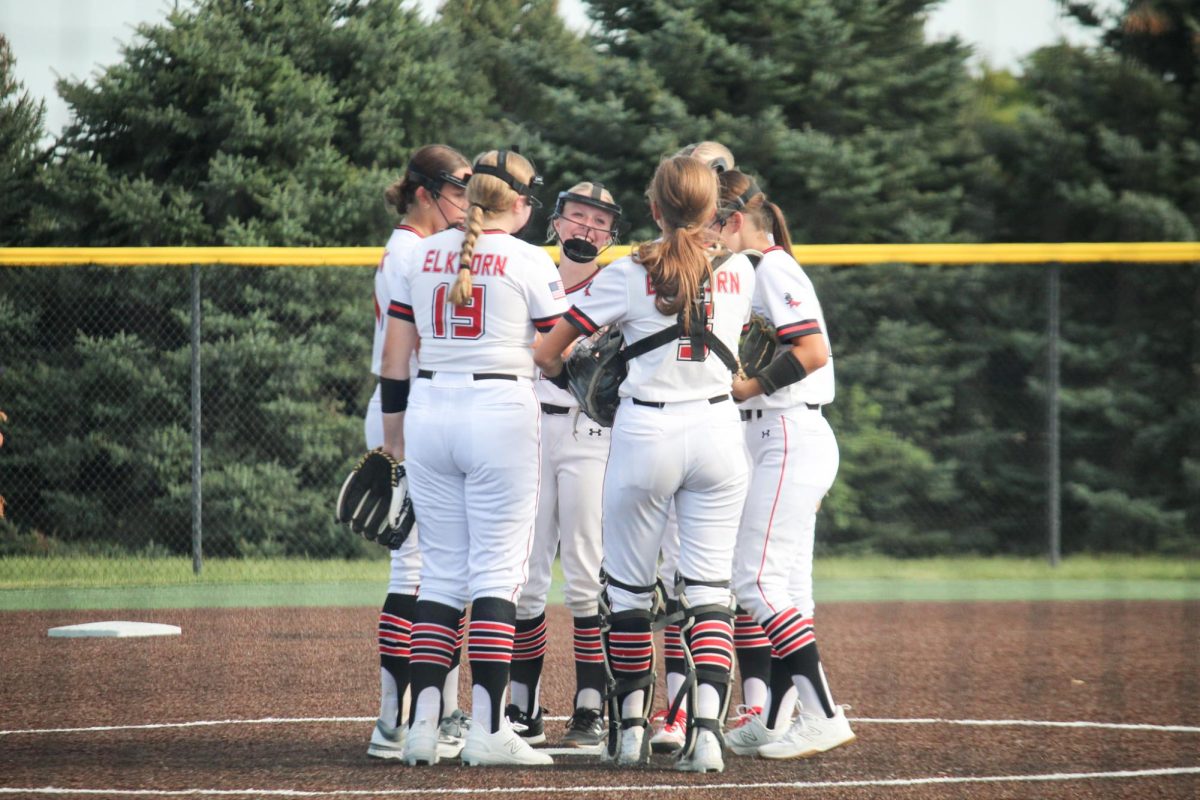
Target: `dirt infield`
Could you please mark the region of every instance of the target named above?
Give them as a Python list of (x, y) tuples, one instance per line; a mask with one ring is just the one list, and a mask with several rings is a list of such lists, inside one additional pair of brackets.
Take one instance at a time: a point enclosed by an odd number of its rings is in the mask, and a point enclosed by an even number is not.
[[(806, 761), (775, 763), (729, 756), (724, 775), (678, 775), (664, 756), (647, 769), (617, 771), (592, 757), (560, 757), (552, 768), (519, 771), (442, 766), (420, 769), (366, 759), (370, 719), (377, 711), (378, 675), (374, 649), (374, 609), (289, 608), (129, 612), (48, 612), (0, 614), (0, 797), (80, 796), (127, 797), (228, 795), (237, 797), (450, 796), (636, 798), (1031, 798), (1200, 798), (1200, 603), (1098, 603), (836, 604), (819, 609), (818, 634), (836, 699), (850, 705), (857, 743)], [(54, 626), (115, 618), (181, 625), (183, 636), (145, 639), (49, 639), (45, 631)], [(569, 617), (553, 607), (544, 702), (553, 716), (568, 714), (571, 685)], [(548, 723), (553, 747), (562, 723)]]

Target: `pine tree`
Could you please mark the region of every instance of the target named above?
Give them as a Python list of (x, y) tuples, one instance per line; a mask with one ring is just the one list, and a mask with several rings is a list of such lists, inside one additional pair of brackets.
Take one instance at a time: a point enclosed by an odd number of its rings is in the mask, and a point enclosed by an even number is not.
[(7, 38), (0, 33), (0, 245), (13, 245), (23, 243), (26, 226), (36, 188), (36, 178), (39, 167), (44, 159), (39, 143), (42, 136), (45, 113), (44, 103), (34, 100), (15, 77), (14, 66), (15, 61)]
[[(480, 114), (480, 92), (459, 80), (454, 40), (399, 4), (353, 0), (206, 0), (138, 29), (119, 62), (92, 80), (58, 84), (75, 117), (45, 175), (46, 198), (33, 213), (27, 235), (40, 243), (72, 245), (383, 245), (391, 225), (382, 194), (415, 146), (454, 138)], [(190, 545), (188, 373), (188, 270), (137, 268), (39, 271), (18, 275), (22, 296), (37, 299), (27, 324), (11, 335), (18, 344), (4, 380), (23, 387), (9, 411), (26, 428), (12, 437), (8, 464), (26, 474), (27, 492), (8, 494), (14, 520), (63, 541), (90, 542), (104, 537), (136, 549), (159, 547), (186, 552)], [(371, 274), (366, 270), (211, 267), (203, 269), (204, 509), (207, 550), (211, 555), (364, 553), (363, 545), (334, 526), (327, 510), (330, 492), (362, 444), (361, 416), (370, 387)]]

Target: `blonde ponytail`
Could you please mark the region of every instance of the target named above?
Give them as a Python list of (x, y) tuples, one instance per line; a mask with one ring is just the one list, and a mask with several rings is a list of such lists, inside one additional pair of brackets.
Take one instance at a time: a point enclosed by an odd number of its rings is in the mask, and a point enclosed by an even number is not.
[(477, 204), (473, 204), (469, 207), (464, 224), (465, 235), (459, 261), (459, 268), (457, 279), (450, 292), (449, 298), (455, 306), (466, 306), (472, 298), (472, 288), (471, 265), (478, 236), (482, 232), (484, 212), (483, 208)]
[(499, 162), (500, 151), (493, 150), (480, 155), (475, 159), (472, 169), (472, 175), (467, 184), (467, 198), (469, 206), (464, 225), (465, 234), (460, 255), (458, 276), (448, 298), (457, 306), (464, 306), (470, 303), (472, 298), (472, 281), (471, 264), (474, 256), (477, 240), (487, 219), (512, 210), (520, 196), (505, 180), (516, 180), (528, 187), (535, 177), (533, 164), (518, 153), (505, 151), (505, 174), (510, 177), (503, 180), (478, 167), (496, 167)]

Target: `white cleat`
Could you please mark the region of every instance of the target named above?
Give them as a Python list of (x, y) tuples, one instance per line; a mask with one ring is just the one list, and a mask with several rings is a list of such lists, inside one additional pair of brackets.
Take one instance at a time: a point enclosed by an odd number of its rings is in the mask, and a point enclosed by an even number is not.
[(684, 711), (677, 711), (674, 721), (667, 721), (667, 710), (661, 710), (652, 716), (651, 722), (657, 729), (650, 739), (651, 750), (655, 753), (674, 753), (679, 751), (685, 743), (687, 730)]
[(726, 746), (734, 753), (741, 756), (753, 756), (758, 755), (759, 748), (764, 745), (778, 740), (786, 733), (788, 729), (785, 723), (774, 730), (766, 726), (764, 717), (759, 713), (755, 713), (742, 720), (740, 725), (726, 732), (724, 738)]
[(548, 754), (536, 751), (509, 726), (503, 719), (500, 728), (494, 733), (488, 732), (482, 724), (472, 724), (467, 733), (465, 745), (460, 755), (463, 763), (469, 766), (545, 766), (553, 764), (553, 760)]
[(462, 709), (455, 709), (450, 715), (442, 719), (439, 725), (437, 750), (440, 759), (453, 759), (459, 757), (464, 747), (467, 733), (471, 725), (471, 719)]
[(762, 745), (757, 752), (761, 757), (771, 759), (784, 759), (807, 758), (853, 742), (856, 738), (849, 725), (844, 713), (845, 706), (837, 706), (833, 718), (811, 714), (798, 704), (799, 713), (788, 730), (776, 741)]
[(414, 722), (408, 731), (404, 748), (404, 760), (409, 766), (426, 765), (431, 766), (438, 764), (438, 727), (432, 720), (422, 719)]
[(713, 731), (703, 728), (698, 728), (696, 743), (690, 755), (680, 757), (676, 764), (677, 771), (704, 773), (718, 773), (723, 772), (725, 767), (723, 757), (721, 741)]
[(378, 719), (372, 733), (367, 753), (368, 757), (380, 759), (399, 759), (403, 758), (406, 731), (404, 727), (393, 728), (387, 725), (382, 719)]
[(649, 762), (649, 744), (646, 740), (646, 729), (639, 725), (627, 728), (621, 728), (618, 733), (618, 744), (615, 762), (617, 766), (627, 767), (632, 766), (638, 766)]

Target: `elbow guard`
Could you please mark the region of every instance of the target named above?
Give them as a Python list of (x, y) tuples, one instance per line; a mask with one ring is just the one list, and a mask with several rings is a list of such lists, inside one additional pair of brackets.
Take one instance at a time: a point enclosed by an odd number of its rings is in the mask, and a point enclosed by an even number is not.
[(800, 381), (806, 377), (807, 372), (793, 351), (789, 350), (785, 355), (775, 360), (766, 368), (759, 373), (756, 377), (765, 395), (770, 395), (779, 389)]
[(403, 412), (407, 409), (410, 381), (380, 377), (381, 395), (381, 411), (386, 414)]

